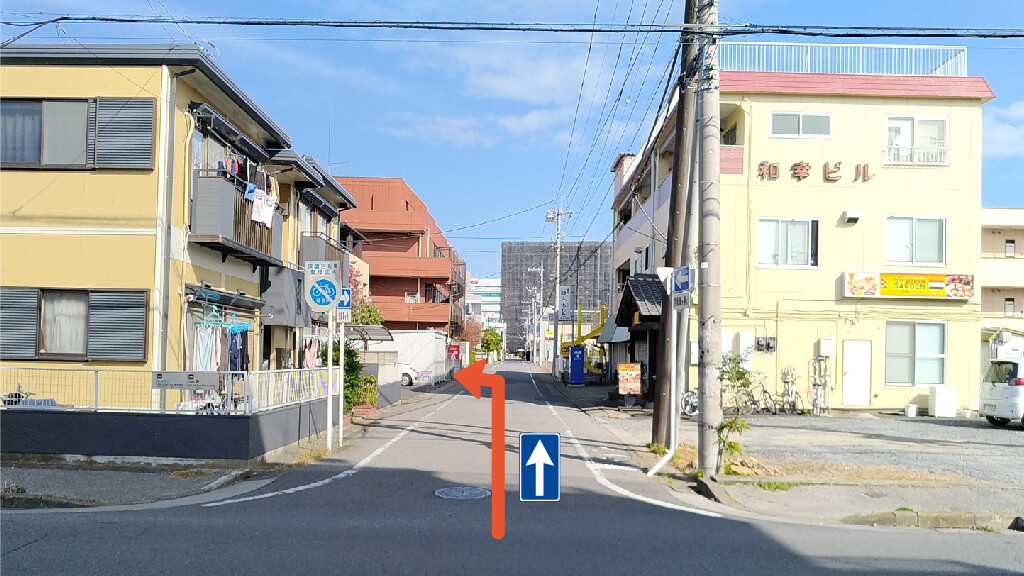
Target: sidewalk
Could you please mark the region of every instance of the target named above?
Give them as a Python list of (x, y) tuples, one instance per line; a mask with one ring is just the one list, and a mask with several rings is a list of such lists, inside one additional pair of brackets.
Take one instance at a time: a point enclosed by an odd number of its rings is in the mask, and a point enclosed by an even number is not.
[[(682, 499), (692, 501), (693, 492), (698, 491), (736, 509), (762, 516), (807, 522), (891, 526), (968, 528), (1005, 531), (1024, 522), (1015, 519), (1024, 515), (1024, 486), (997, 481), (978, 480), (967, 475), (971, 470), (961, 470), (963, 475), (950, 477), (901, 464), (906, 461), (919, 462), (919, 467), (928, 468), (924, 447), (915, 445), (912, 439), (888, 438), (886, 447), (867, 456), (861, 436), (873, 436), (865, 432), (853, 433), (858, 427), (850, 424), (851, 420), (871, 420), (871, 416), (852, 414), (825, 419), (799, 416), (788, 417), (784, 435), (766, 425), (782, 422), (769, 416), (755, 418), (751, 431), (739, 438), (750, 453), (776, 454), (773, 438), (797, 445), (798, 453), (818, 457), (814, 450), (803, 450), (819, 441), (826, 450), (841, 451), (851, 443), (857, 443), (848, 458), (854, 462), (847, 465), (811, 460), (800, 460), (798, 469), (809, 470), (811, 475), (789, 475), (773, 468), (774, 459), (760, 462), (746, 455), (755, 475), (745, 476), (719, 475), (706, 482), (689, 477), (670, 465), (663, 468), (669, 488)], [(619, 410), (607, 398), (613, 386), (569, 387), (557, 382), (553, 385), (574, 405), (613, 431), (626, 444), (632, 446), (640, 465), (649, 468), (657, 459), (647, 446), (650, 441), (652, 410)], [(697, 420), (682, 417), (678, 434), (680, 442), (694, 447), (697, 442)], [(891, 466), (858, 466), (857, 461), (874, 462), (885, 455)], [(823, 432), (832, 427), (839, 431)]]

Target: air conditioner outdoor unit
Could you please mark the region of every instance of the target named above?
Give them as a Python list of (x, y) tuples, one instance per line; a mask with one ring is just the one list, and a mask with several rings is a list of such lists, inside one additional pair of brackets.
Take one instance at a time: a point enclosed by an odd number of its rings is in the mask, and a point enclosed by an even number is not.
[(996, 340), (997, 344), (1002, 345), (1009, 344), (1011, 341), (1011, 333), (1004, 331), (1000, 331), (997, 335)]

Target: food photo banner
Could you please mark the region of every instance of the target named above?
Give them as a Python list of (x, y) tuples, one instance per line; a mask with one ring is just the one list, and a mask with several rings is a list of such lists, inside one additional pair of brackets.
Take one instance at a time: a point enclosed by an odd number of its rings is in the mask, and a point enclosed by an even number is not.
[(850, 297), (883, 298), (908, 298), (969, 299), (974, 296), (974, 276), (961, 274), (886, 273), (874, 272), (846, 272), (845, 277), (845, 296)]

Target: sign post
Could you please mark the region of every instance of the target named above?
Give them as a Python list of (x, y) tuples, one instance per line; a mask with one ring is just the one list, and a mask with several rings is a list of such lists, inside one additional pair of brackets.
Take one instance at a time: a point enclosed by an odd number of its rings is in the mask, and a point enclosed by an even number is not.
[(339, 295), (338, 307), (336, 311), (339, 317), (340, 332), (339, 337), (341, 352), (339, 362), (340, 368), (338, 409), (339, 411), (339, 438), (338, 445), (341, 446), (343, 442), (344, 412), (344, 404), (345, 354), (346, 344), (345, 327), (346, 323), (351, 321), (351, 314), (352, 292), (351, 287), (341, 287)]
[[(305, 267), (305, 289), (304, 296), (311, 309), (316, 312), (328, 312), (328, 331), (327, 352), (328, 366), (327, 389), (327, 451), (333, 450), (333, 375), (334, 311), (340, 299), (341, 293), (341, 263), (337, 261), (308, 261)], [(343, 429), (343, 413), (340, 413), (342, 425), (338, 429)], [(344, 357), (342, 353), (341, 358), (342, 365)]]

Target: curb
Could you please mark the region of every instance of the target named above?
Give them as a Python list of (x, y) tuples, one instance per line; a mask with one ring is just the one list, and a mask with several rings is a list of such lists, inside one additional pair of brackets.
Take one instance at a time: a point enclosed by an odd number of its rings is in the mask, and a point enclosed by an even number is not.
[(886, 526), (932, 528), (991, 530), (1005, 530), (1024, 531), (1024, 519), (1018, 516), (994, 514), (979, 514), (967, 512), (920, 512), (905, 510), (899, 511), (879, 513), (861, 516), (853, 516), (842, 519), (842, 523), (851, 525), (872, 526)]

